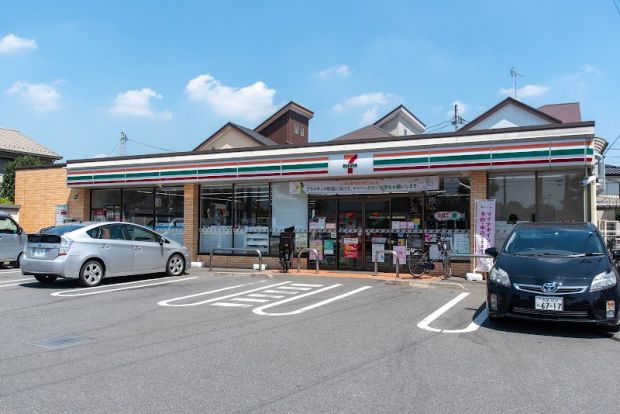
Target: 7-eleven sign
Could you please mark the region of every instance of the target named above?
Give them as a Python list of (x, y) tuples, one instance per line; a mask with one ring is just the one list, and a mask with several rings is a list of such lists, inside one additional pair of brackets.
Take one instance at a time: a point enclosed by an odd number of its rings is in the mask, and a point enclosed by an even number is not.
[(348, 176), (371, 175), (373, 172), (373, 153), (345, 153), (347, 154), (331, 155), (329, 161), (329, 176)]

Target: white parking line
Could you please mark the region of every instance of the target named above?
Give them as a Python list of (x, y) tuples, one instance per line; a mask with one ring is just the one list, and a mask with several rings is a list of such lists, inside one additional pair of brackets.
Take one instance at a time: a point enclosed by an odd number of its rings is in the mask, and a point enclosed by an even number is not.
[(435, 328), (428, 326), (434, 321), (470, 294), (469, 292), (463, 292), (445, 304), (425, 318), (416, 325), (420, 328), (431, 332), (442, 333), (466, 333), (476, 331), (484, 322), (488, 315), (488, 314), (485, 308), (467, 327), (463, 329), (451, 330)]
[(285, 286), (278, 289), (290, 290), (303, 291), (308, 291), (312, 289), (312, 288), (307, 287), (303, 287)]
[(289, 281), (260, 287), (228, 295), (202, 301), (182, 304), (170, 304), (173, 302), (181, 301), (185, 299), (206, 295), (236, 288), (254, 283), (251, 283), (224, 288), (200, 293), (161, 301), (157, 303), (159, 306), (181, 307), (197, 306), (208, 303), (217, 302), (226, 299), (243, 295), (265, 289), (290, 283)]
[(213, 303), (212, 306), (231, 307), (237, 307), (246, 308), (252, 306), (252, 305), (247, 304), (235, 303), (217, 302), (218, 303)]
[[(136, 289), (152, 286), (180, 282), (180, 281), (191, 280), (199, 277), (195, 276), (193, 277), (186, 277), (182, 278), (172, 277), (174, 280), (166, 280), (154, 283), (150, 283), (133, 286), (125, 286), (128, 285), (132, 285), (143, 282), (147, 282), (153, 280), (161, 280), (161, 278), (144, 280), (131, 282), (120, 283), (113, 285), (107, 285), (88, 288), (83, 288), (57, 292), (51, 293), (51, 296), (62, 297), (75, 297), (84, 296), (107, 293), (125, 290)], [(112, 287), (114, 286), (122, 286), (120, 287)]]
[(261, 303), (269, 302), (269, 300), (268, 299), (264, 299), (246, 298), (234, 298), (231, 300), (242, 302)]
[(256, 294), (251, 294), (247, 295), (250, 297), (265, 298), (272, 298), (276, 299), (283, 298), (286, 296), (276, 295), (270, 295), (262, 294), (254, 293)]
[(290, 295), (294, 295), (298, 293), (296, 292), (287, 291), (277, 290), (265, 290), (264, 292), (268, 293), (283, 294)]
[(16, 279), (8, 280), (4, 280), (0, 281), (0, 287), (1, 287), (6, 283), (15, 282), (26, 281), (31, 280), (29, 281), (34, 281), (35, 279), (31, 277), (29, 278)]
[(365, 286), (346, 293), (316, 303), (290, 312), (276, 313), (268, 313), (264, 310), (285, 303), (305, 297), (341, 286), (341, 284), (335, 284), (318, 290), (282, 300), (253, 309), (254, 314), (266, 316), (283, 316), (300, 314), (306, 311), (335, 301), (362, 291), (371, 288), (371, 286)]
[(4, 270), (0, 270), (0, 274), (20, 273), (21, 273), (21, 270), (19, 269), (6, 269)]
[(318, 284), (308, 284), (296, 283), (292, 283), (291, 286), (309, 287), (321, 287), (324, 285)]

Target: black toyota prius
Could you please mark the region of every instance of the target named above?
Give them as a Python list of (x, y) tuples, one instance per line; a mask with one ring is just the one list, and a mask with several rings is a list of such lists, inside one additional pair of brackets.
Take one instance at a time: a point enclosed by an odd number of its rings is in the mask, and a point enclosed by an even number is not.
[(618, 271), (615, 260), (620, 258), (620, 251), (614, 251), (613, 255), (608, 252), (597, 228), (592, 223), (521, 223), (515, 227), (500, 251), (495, 248), (486, 249), (486, 253), (496, 257), (487, 282), (487, 306), (490, 319), (509, 318), (533, 319), (553, 321), (592, 323), (616, 332), (620, 328)]

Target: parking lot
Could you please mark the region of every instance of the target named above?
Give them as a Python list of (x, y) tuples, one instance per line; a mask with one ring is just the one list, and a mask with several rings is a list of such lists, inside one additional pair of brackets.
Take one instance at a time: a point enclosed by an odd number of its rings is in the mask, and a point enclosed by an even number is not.
[(51, 285), (42, 285), (12, 268), (0, 269), (0, 412), (481, 412), (560, 412), (611, 411), (617, 408), (617, 356), (620, 349), (619, 336), (589, 327), (524, 323), (490, 323), (486, 318), (483, 283), (395, 285), (375, 280), (297, 276), (293, 273), (272, 278), (244, 275), (218, 276), (198, 268), (179, 278), (150, 276), (109, 279), (96, 288), (82, 288), (74, 281), (60, 280)]

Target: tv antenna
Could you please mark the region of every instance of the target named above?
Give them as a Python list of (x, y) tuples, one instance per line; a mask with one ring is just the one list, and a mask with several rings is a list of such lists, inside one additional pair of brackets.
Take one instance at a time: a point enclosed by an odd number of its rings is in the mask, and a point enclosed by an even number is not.
[(120, 156), (126, 156), (126, 144), (128, 140), (128, 139), (125, 133), (123, 132), (121, 132), (120, 145)]
[(519, 77), (523, 77), (523, 75), (519, 73), (512, 67), (510, 73), (511, 77), (513, 78), (514, 84), (514, 98), (517, 99), (517, 78)]
[(464, 125), (465, 122), (463, 118), (459, 115), (459, 111), (458, 104), (454, 103), (454, 114), (452, 120), (449, 122), (454, 126), (455, 132), (459, 127), (460, 125)]

